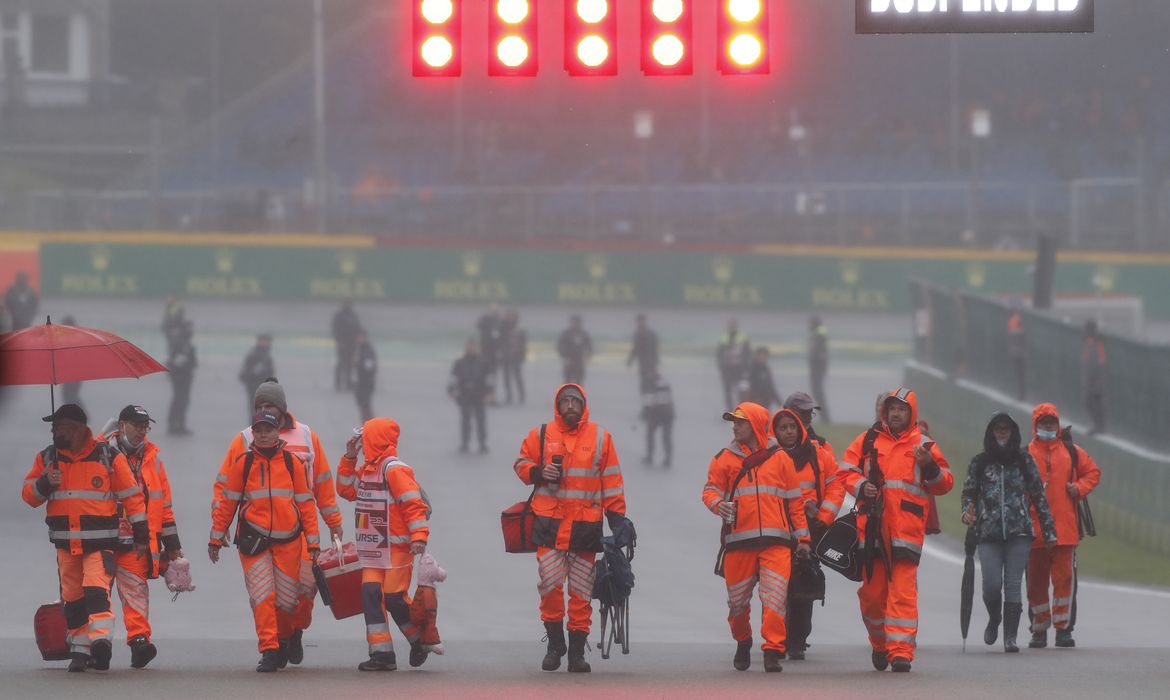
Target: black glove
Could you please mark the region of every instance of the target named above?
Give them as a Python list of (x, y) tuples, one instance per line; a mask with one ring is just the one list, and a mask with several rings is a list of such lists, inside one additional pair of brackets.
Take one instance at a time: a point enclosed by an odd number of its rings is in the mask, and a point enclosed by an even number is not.
[(920, 469), (924, 481), (932, 481), (938, 478), (941, 472), (940, 466), (932, 460)]
[(615, 545), (620, 548), (630, 546), (636, 546), (636, 531), (634, 525), (631, 520), (620, 514), (606, 511), (606, 515), (614, 540)]

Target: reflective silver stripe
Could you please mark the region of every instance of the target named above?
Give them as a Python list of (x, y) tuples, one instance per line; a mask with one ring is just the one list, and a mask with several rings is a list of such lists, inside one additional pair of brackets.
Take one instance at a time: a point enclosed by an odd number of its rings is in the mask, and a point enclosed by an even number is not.
[(886, 637), (888, 641), (896, 641), (906, 642), (912, 644), (916, 644), (916, 634), (910, 633), (887, 632)]
[(556, 493), (557, 497), (570, 499), (595, 500), (599, 497), (597, 491), (573, 490), (562, 490), (557, 492)]
[(117, 538), (119, 534), (118, 528), (108, 530), (93, 530), (75, 531), (69, 530), (65, 531), (53, 530), (48, 531), (51, 539), (78, 539), (82, 540), (99, 539)]
[(294, 501), (300, 503), (311, 501), (314, 499), (313, 494), (309, 493), (298, 493), (294, 495)]
[(624, 491), (623, 487), (619, 486), (614, 488), (608, 489), (603, 489), (601, 493), (601, 498), (608, 498), (616, 496), (624, 495)]
[(832, 483), (836, 481), (838, 475), (835, 473), (826, 477), (824, 482), (825, 486), (827, 486)]
[[(59, 490), (51, 493), (48, 500), (70, 500), (74, 499), (91, 500), (114, 500), (115, 495), (108, 491), (80, 490)], [(131, 494), (137, 492), (137, 489), (130, 489)]]
[(869, 482), (864, 479), (859, 479), (854, 485), (850, 492), (855, 498), (860, 498), (863, 489), (865, 485)]
[(152, 500), (157, 499), (162, 499), (164, 496), (164, 492), (160, 490), (159, 491), (151, 490), (147, 492)]
[(272, 530), (268, 532), (268, 536), (279, 539), (285, 539), (290, 538), (299, 533), (300, 529), (298, 528), (293, 530)]
[(754, 529), (738, 533), (730, 533), (724, 541), (728, 543), (765, 537), (774, 537), (786, 540), (791, 540), (791, 536), (788, 531), (776, 528), (764, 528), (760, 529)]
[(821, 504), (821, 510), (825, 511), (835, 516), (839, 513), (841, 505), (836, 503), (826, 501)]
[(146, 522), (147, 518), (145, 512), (141, 513), (128, 515), (129, 522), (134, 523), (142, 522)]
[(220, 473), (216, 475), (215, 481), (219, 483), (228, 483), (229, 479), (228, 479), (227, 475), (223, 474), (224, 473)]
[(221, 492), (222, 495), (225, 499), (235, 501), (239, 501), (243, 496), (242, 492), (226, 489), (222, 489)]
[(35, 477), (37, 478), (29, 478), (24, 480), (23, 484), (26, 486), (33, 484), (37, 481), (39, 477)]
[(745, 487), (737, 489), (735, 493), (736, 498), (746, 497), (755, 495), (757, 491), (762, 494), (771, 495), (780, 498), (798, 498), (803, 494), (799, 489), (787, 490), (778, 487), (765, 485), (759, 485), (752, 487)]
[(597, 439), (593, 463), (594, 470), (600, 470), (601, 464), (602, 451), (604, 444), (605, 431), (599, 426), (596, 427), (597, 435)]
[(137, 487), (132, 487), (120, 490), (115, 492), (114, 495), (119, 500), (129, 497), (129, 496), (141, 493), (141, 490)]
[(549, 486), (541, 484), (537, 486), (536, 491), (535, 490), (536, 495), (541, 495), (555, 497), (557, 496), (557, 489)]
[(567, 476), (592, 476), (596, 474), (596, 469), (592, 467), (569, 467), (564, 470)]
[(168, 526), (162, 528), (161, 533), (164, 536), (177, 535), (177, 526)]
[(414, 531), (427, 526), (427, 522), (424, 518), (424, 520), (415, 520), (407, 522), (408, 529)]
[(338, 506), (334, 505), (335, 506), (327, 506), (320, 509), (320, 513), (324, 516), (333, 515), (331, 514), (340, 513), (340, 510)]
[(885, 484), (884, 488), (891, 489), (899, 489), (911, 494), (924, 498), (928, 497), (927, 492), (914, 483), (898, 480), (887, 480)]
[(891, 547), (900, 547), (914, 552), (918, 554), (922, 554), (922, 549), (921, 545), (916, 544), (908, 540), (896, 538), (893, 538), (891, 542)]
[(1046, 612), (1050, 610), (1050, 604), (1042, 604), (1044, 605), (1032, 606), (1031, 611), (1035, 614)]
[(329, 469), (325, 469), (322, 473), (318, 474), (315, 480), (315, 485), (320, 485), (332, 479), (332, 475)]
[(408, 491), (400, 495), (396, 500), (399, 503), (403, 503), (409, 500), (421, 498), (421, 493), (418, 491)]
[(356, 481), (356, 475), (347, 475), (339, 474), (336, 480), (339, 483), (348, 486), (353, 485)]
[(805, 528), (799, 528), (794, 531), (793, 534), (796, 538), (808, 538), (810, 535), (809, 530)]
[(215, 541), (222, 541), (224, 538), (226, 533), (223, 531), (219, 531), (211, 530), (209, 539)]
[(307, 544), (312, 545), (319, 545), (320, 541), (319, 536), (315, 535), (307, 535), (306, 540)]
[(816, 489), (817, 485), (816, 481), (800, 481), (800, 489), (808, 491), (812, 491)]
[(367, 635), (382, 634), (390, 634), (390, 628), (388, 623), (376, 623), (374, 624), (367, 624)]
[(853, 471), (859, 471), (856, 464), (851, 463), (843, 460), (838, 462), (839, 469), (845, 469)]
[(270, 496), (278, 498), (292, 498), (295, 492), (291, 489), (258, 489), (245, 492), (249, 500), (267, 498)]
[(388, 540), (393, 544), (406, 544), (410, 543), (411, 539), (409, 536), (389, 535)]
[(1051, 602), (1051, 606), (1066, 606), (1071, 604), (1071, 598), (1053, 598)]
[(885, 623), (891, 626), (908, 627), (912, 627), (916, 628), (918, 625), (918, 619), (902, 618), (886, 618)]
[(606, 467), (602, 472), (602, 476), (610, 475), (614, 473), (620, 472), (620, 464), (615, 464)]

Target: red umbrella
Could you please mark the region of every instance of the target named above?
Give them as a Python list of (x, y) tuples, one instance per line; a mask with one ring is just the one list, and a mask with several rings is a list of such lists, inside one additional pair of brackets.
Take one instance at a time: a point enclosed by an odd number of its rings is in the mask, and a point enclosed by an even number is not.
[(46, 324), (0, 335), (0, 385), (58, 384), (108, 378), (135, 378), (154, 373), (167, 371), (167, 368), (125, 339), (102, 330), (47, 323)]

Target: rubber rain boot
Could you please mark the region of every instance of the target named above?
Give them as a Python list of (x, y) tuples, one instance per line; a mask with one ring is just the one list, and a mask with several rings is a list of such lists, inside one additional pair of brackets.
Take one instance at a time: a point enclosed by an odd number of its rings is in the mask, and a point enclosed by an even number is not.
[(1003, 643), (1005, 653), (1018, 653), (1019, 651), (1016, 641), (1020, 619), (1022, 614), (1022, 603), (1005, 603), (1003, 607)]
[(992, 645), (996, 642), (998, 635), (998, 629), (1001, 622), (1001, 615), (1002, 595), (998, 591), (993, 594), (984, 594), (983, 599), (988, 612), (989, 618), (988, 622), (984, 635), (984, 641), (986, 645)]

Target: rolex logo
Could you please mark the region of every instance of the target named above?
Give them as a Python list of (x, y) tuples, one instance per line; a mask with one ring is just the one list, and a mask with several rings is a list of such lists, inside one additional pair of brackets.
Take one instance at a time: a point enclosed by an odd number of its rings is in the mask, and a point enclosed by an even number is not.
[(91, 264), (94, 270), (98, 272), (104, 272), (108, 269), (111, 255), (110, 250), (106, 247), (100, 246), (91, 249)]
[(1116, 282), (1117, 268), (1110, 266), (1101, 266), (1096, 269), (1093, 275), (1092, 280), (1094, 287), (1103, 292), (1113, 291)]
[(462, 262), (463, 272), (466, 277), (475, 277), (479, 276), (482, 270), (482, 255), (477, 251), (466, 251), (462, 257)]
[(235, 256), (234, 251), (230, 249), (219, 249), (214, 252), (216, 271), (222, 275), (227, 275), (232, 273), (234, 268)]
[(841, 260), (840, 267), (841, 278), (843, 283), (851, 286), (859, 283), (861, 271), (861, 266), (859, 262), (855, 260)]
[(985, 264), (978, 262), (972, 262), (967, 265), (965, 269), (968, 286), (972, 288), (981, 288), (986, 284), (987, 268)]
[(718, 282), (726, 284), (731, 281), (734, 274), (734, 260), (728, 256), (716, 256), (712, 261), (712, 270), (715, 278)]
[(342, 275), (347, 276), (352, 276), (356, 272), (358, 263), (358, 257), (356, 252), (347, 250), (339, 252), (337, 257), (339, 269)]
[(590, 277), (595, 280), (600, 280), (605, 278), (607, 273), (607, 263), (606, 259), (603, 255), (594, 253), (587, 256), (585, 262), (587, 271)]

